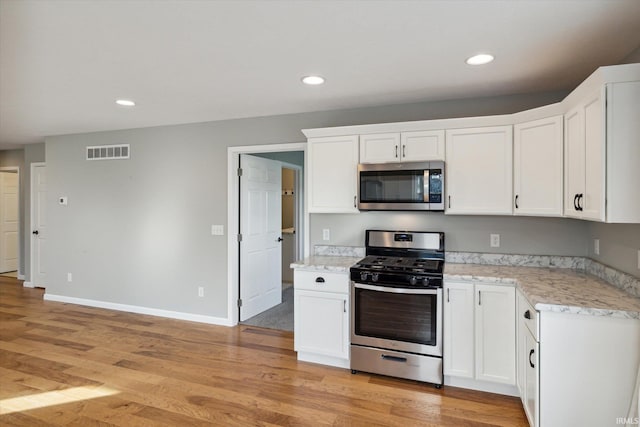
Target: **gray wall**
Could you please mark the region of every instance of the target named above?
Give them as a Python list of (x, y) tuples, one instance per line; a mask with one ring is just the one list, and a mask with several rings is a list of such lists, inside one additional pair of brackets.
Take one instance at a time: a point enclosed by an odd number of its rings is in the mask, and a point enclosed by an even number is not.
[(25, 169), (24, 150), (20, 149), (18, 150), (6, 150), (0, 151), (0, 167), (19, 167), (19, 215), (21, 223), (18, 235), (19, 245), (19, 261), (18, 270), (19, 274), (24, 274), (25, 268), (25, 256), (24, 233), (23, 225), (25, 220), (25, 207), (25, 188), (30, 188), (25, 185), (25, 178), (28, 178), (29, 173), (28, 171), (29, 165)]
[[(638, 251), (640, 251), (640, 224), (607, 224), (592, 222), (588, 222), (588, 256), (593, 259), (639, 278), (640, 278), (640, 270), (638, 267)], [(599, 239), (600, 255), (595, 255), (593, 239)]]
[[(442, 213), (406, 212), (362, 212), (358, 214), (317, 214), (312, 216), (310, 240), (313, 244), (323, 244), (357, 246), (364, 246), (366, 229), (393, 229), (413, 231), (445, 231), (445, 250), (494, 253), (563, 255), (586, 256), (587, 222), (572, 219), (498, 216), (470, 216), (446, 215)], [(501, 245), (498, 249), (490, 247), (490, 234), (500, 234)], [(322, 241), (322, 231), (325, 227), (330, 230), (331, 241)]]
[[(47, 171), (49, 182), (48, 210), (50, 230), (48, 245), (48, 293), (60, 295), (221, 317), (226, 317), (227, 297), (227, 236), (210, 236), (210, 225), (227, 223), (227, 146), (275, 144), (305, 141), (300, 129), (370, 123), (509, 113), (558, 101), (565, 95), (554, 93), (439, 102), (299, 114), (88, 134), (50, 137), (46, 140)], [(447, 247), (458, 250), (487, 250), (488, 233), (502, 233), (503, 246), (500, 252), (586, 254), (586, 224), (569, 220), (490, 217), (445, 217), (436, 215), (434, 222), (412, 219), (418, 228), (443, 228), (448, 234)], [(371, 214), (349, 216), (312, 215), (310, 229), (313, 244), (320, 242), (321, 229), (331, 226), (333, 239), (344, 240), (330, 242), (362, 245), (363, 230), (373, 224), (377, 226), (403, 225), (410, 214)], [(131, 160), (85, 161), (85, 145), (131, 143)], [(56, 198), (63, 195), (69, 197), (69, 206), (57, 206)], [(205, 287), (205, 298), (197, 298), (197, 286)], [(66, 282), (67, 272), (73, 273), (73, 283)]]

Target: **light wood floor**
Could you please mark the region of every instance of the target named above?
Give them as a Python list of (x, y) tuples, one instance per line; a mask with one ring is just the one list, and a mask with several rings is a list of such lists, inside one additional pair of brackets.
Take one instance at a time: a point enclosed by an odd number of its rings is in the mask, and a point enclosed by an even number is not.
[(292, 333), (245, 326), (229, 328), (52, 302), (42, 301), (43, 290), (23, 288), (19, 280), (0, 277), (0, 425), (139, 426), (327, 425), (398, 426), (423, 425), (472, 426), (526, 426), (526, 421), (519, 399), (449, 387), (437, 390), (431, 385), (359, 373), (353, 376), (349, 370), (326, 367), (296, 361)]

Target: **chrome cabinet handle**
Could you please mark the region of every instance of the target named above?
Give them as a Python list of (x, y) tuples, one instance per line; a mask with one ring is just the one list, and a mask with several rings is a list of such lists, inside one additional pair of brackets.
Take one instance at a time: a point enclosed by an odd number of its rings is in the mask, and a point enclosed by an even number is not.
[(346, 300), (343, 300), (343, 312), (345, 313), (347, 312), (346, 307)]
[(447, 301), (449, 304), (450, 300), (450, 289), (451, 288), (447, 289)]
[(395, 158), (398, 158), (398, 145), (395, 145)]
[(402, 147), (402, 158), (405, 158), (406, 156), (406, 151), (405, 153), (406, 147), (407, 146), (403, 144)]
[(354, 206), (354, 208), (357, 208), (357, 196), (354, 196), (354, 202), (353, 200)]
[(451, 197), (449, 194), (448, 199), (448, 208), (451, 208)]
[(478, 291), (478, 304), (481, 305), (481, 291)]

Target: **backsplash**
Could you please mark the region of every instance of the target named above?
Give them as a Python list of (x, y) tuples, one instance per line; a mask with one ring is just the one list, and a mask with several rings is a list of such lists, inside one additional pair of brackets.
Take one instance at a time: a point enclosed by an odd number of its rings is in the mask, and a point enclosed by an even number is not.
[(526, 255), (497, 254), (468, 252), (446, 252), (444, 261), (452, 263), (513, 266), (534, 267), (565, 268), (585, 270), (585, 257), (562, 256)]
[(365, 257), (365, 247), (347, 246), (342, 246), (320, 245), (315, 245), (313, 255), (320, 256), (336, 256), (359, 257)]
[(640, 298), (640, 279), (625, 273), (617, 270), (593, 260), (586, 258), (586, 272), (600, 278), (613, 285), (629, 293), (630, 294)]

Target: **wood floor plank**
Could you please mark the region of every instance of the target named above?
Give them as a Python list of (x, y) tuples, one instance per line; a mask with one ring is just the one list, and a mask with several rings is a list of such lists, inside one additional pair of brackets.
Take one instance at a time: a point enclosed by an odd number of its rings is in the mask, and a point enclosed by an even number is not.
[[(448, 387), (438, 390), (429, 384), (361, 373), (353, 376), (349, 370), (296, 361), (292, 333), (247, 326), (223, 327), (47, 301), (43, 301), (41, 289), (22, 288), (20, 280), (0, 277), (0, 425), (17, 426), (57, 425), (62, 426), (208, 426), (212, 425), (239, 426), (325, 425), (348, 426), (527, 426), (520, 399)], [(1, 413), (3, 399), (15, 399), (25, 405), (19, 412)], [(52, 391), (57, 396), (70, 396), (70, 402), (55, 401), (48, 397)]]

